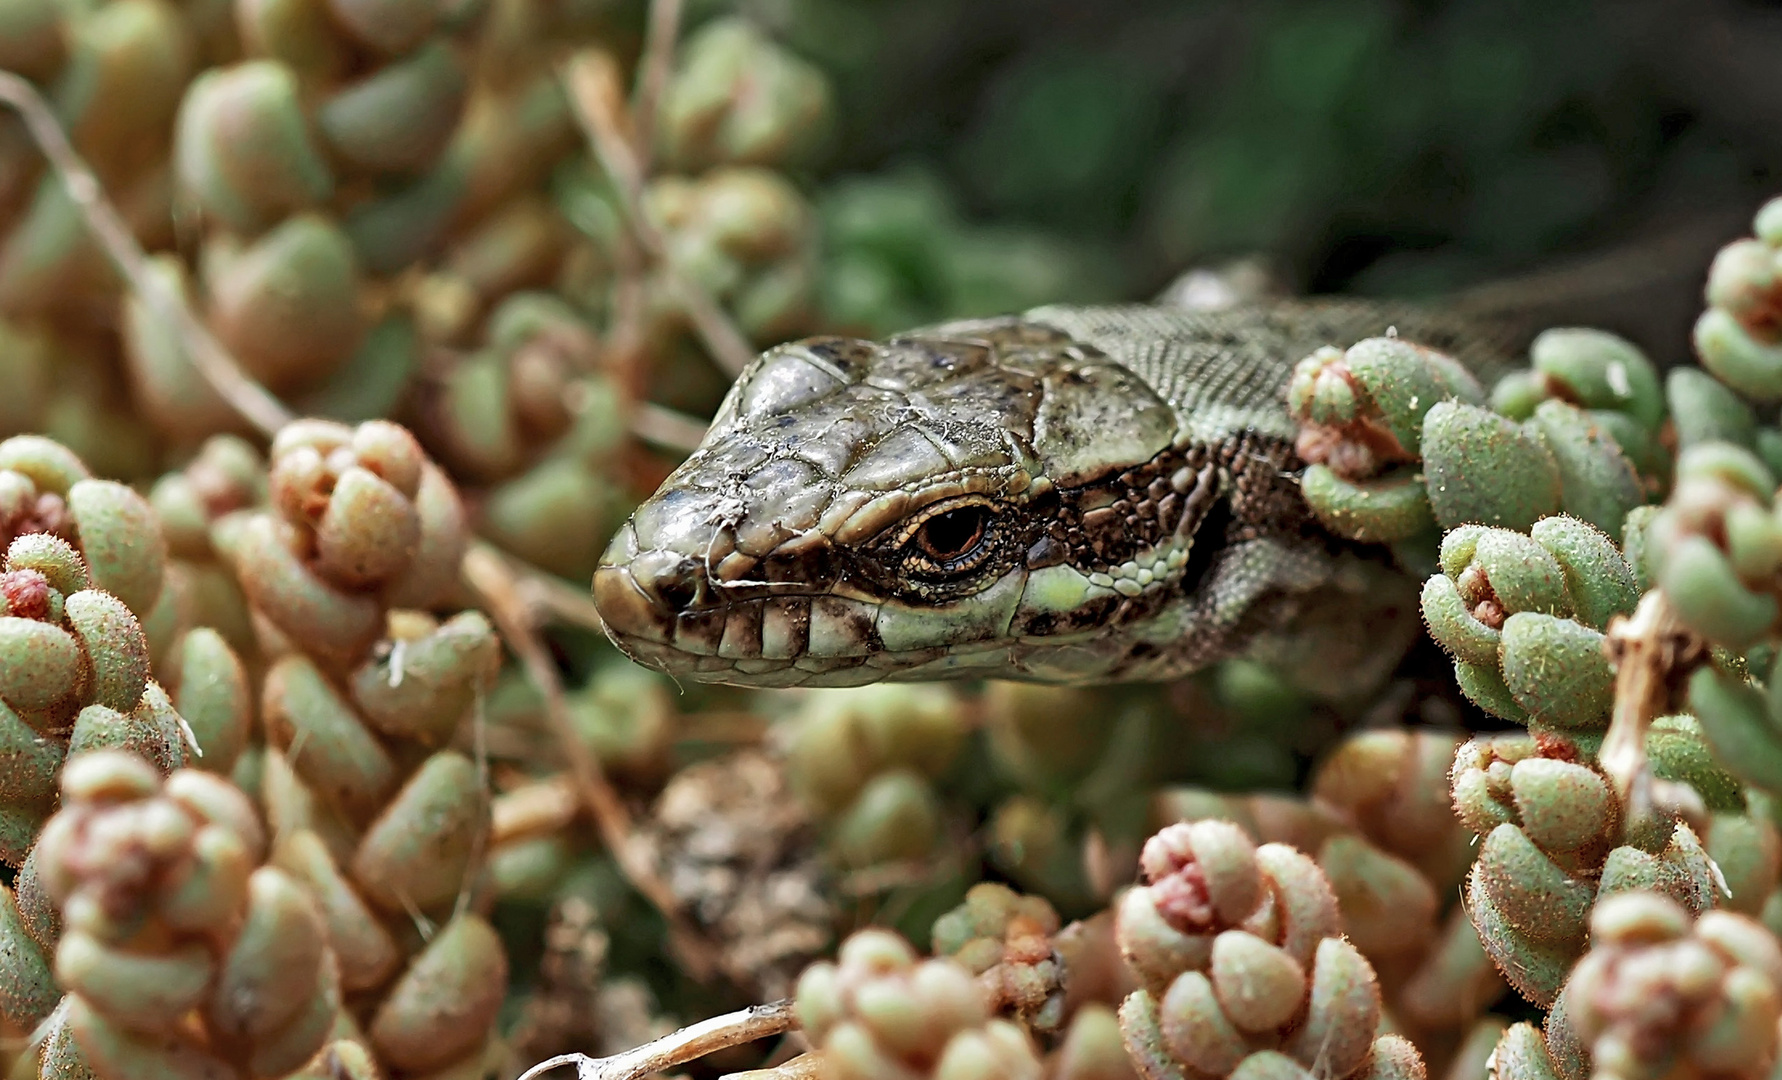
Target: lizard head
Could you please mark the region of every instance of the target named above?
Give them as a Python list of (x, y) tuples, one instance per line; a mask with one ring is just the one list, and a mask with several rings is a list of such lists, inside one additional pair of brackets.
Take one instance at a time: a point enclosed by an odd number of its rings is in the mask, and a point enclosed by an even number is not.
[(994, 677), (1073, 683), (1169, 676), (1230, 654), (1253, 633), (1282, 577), (1325, 578), (1327, 554), (1294, 538), (1304, 514), (1289, 471), (1290, 443), (1247, 435), (1209, 444), (1181, 429), (1176, 410), (1129, 368), (1048, 325), (1007, 319), (954, 324), (882, 343), (823, 337), (774, 348), (753, 362), (727, 396), (702, 444), (614, 536), (593, 581), (595, 602), (614, 642), (635, 660), (682, 678), (756, 686), (836, 686), (888, 680)]

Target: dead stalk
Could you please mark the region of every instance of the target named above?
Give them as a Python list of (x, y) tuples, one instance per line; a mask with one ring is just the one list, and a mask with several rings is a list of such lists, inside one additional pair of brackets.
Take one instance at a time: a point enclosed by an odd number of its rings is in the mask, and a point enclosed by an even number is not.
[(570, 1063), (576, 1067), (578, 1080), (638, 1080), (724, 1049), (786, 1032), (798, 1027), (791, 1000), (782, 1000), (725, 1014), (687, 1027), (629, 1051), (599, 1059), (578, 1053), (561, 1054), (537, 1063), (520, 1075), (519, 1080), (533, 1080), (550, 1070)]
[(1683, 679), (1707, 656), (1705, 644), (1680, 625), (1661, 590), (1648, 591), (1631, 616), (1611, 619), (1603, 647), (1616, 671), (1615, 698), (1611, 722), (1599, 754), (1600, 765), (1619, 795), (1627, 821), (1639, 820), (1655, 814), (1676, 815), (1698, 827), (1706, 821), (1706, 807), (1692, 786), (1655, 777), (1645, 753), (1645, 737), (1653, 719), (1671, 712)]
[[(725, 1074), (719, 1080), (820, 1080), (832, 1072), (821, 1052), (799, 1051), (795, 1056), (778, 1065), (770, 1065), (747, 1071)], [(792, 1048), (805, 1043), (802, 1031), (792, 1031), (782, 1046)]]
[(634, 404), (632, 431), (638, 438), (667, 449), (690, 453), (699, 447), (707, 431), (707, 425), (694, 417), (647, 401), (639, 401)]
[(524, 606), (528, 622), (535, 624), (547, 616), (558, 623), (604, 633), (604, 626), (588, 592), (573, 586), (563, 579), (513, 558), (485, 541), (473, 540), (470, 546), (471, 551), (480, 552), (477, 558), (492, 559), (504, 564), (507, 574), (513, 581), (513, 593)]
[(561, 72), (574, 112), (592, 150), (615, 187), (629, 230), (679, 299), (693, 327), (715, 362), (732, 377), (739, 375), (754, 356), (754, 349), (707, 289), (680, 273), (667, 257), (665, 242), (643, 210), (644, 167), (633, 149), (623, 108), (615, 62), (606, 53), (591, 49), (576, 53)]
[(476, 545), (465, 554), (463, 574), (543, 698), (546, 719), (564, 755), (581, 800), (586, 805), (604, 843), (631, 884), (663, 915), (690, 974), (704, 982), (721, 970), (741, 986), (749, 985), (746, 973), (729, 970), (716, 946), (685, 919), (679, 901), (637, 843), (631, 814), (594, 755), (585, 746), (573, 728), (559, 675), (540, 638), (507, 560), (486, 546)]
[(569, 826), (582, 806), (579, 790), (571, 777), (559, 774), (544, 779), (529, 781), (494, 798), (491, 809), (491, 843), (496, 846), (536, 837), (551, 835)]
[(633, 148), (643, 173), (647, 174), (651, 167), (662, 99), (672, 70), (672, 62), (682, 20), (683, 0), (651, 0), (644, 49), (639, 65), (631, 110), (633, 118)]

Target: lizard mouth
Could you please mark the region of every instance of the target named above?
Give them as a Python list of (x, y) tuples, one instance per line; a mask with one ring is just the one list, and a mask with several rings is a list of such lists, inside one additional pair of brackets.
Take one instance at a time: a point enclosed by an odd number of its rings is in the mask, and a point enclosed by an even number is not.
[[(812, 587), (812, 579), (724, 583), (701, 559), (662, 549), (635, 550), (629, 536), (620, 535), (592, 578), (593, 598), (610, 640), (633, 660), (677, 678), (755, 687), (854, 686), (888, 679), (957, 677), (968, 670), (979, 673), (1006, 668), (1013, 643), (1006, 635), (1007, 614), (973, 617), (943, 607), (932, 612), (845, 589)], [(996, 610), (1011, 608), (1027, 575), (1018, 571), (994, 592)], [(956, 605), (972, 609), (977, 601), (968, 597)]]
[(705, 589), (703, 580), (692, 576), (685, 566), (639, 559), (627, 565), (604, 565), (594, 574), (593, 591), (596, 605), (612, 642), (635, 661), (678, 678), (755, 687), (852, 686), (879, 681), (911, 663), (943, 656), (946, 650), (932, 650), (934, 657), (883, 648), (874, 629), (876, 607), (866, 602), (823, 595), (781, 595), (732, 600)]
[(868, 658), (883, 652), (873, 628), (877, 608), (866, 601), (814, 594), (807, 583), (779, 582), (738, 591), (714, 581), (708, 567), (696, 558), (660, 549), (634, 553), (611, 549), (593, 577), (593, 599), (611, 641), (635, 661), (677, 677), (754, 686), (847, 685), (876, 681), (885, 674), (876, 667), (849, 680), (843, 672), (868, 665)]

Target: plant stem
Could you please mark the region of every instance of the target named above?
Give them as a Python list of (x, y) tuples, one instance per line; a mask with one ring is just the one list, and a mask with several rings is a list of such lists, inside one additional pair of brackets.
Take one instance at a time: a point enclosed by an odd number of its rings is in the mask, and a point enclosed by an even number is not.
[(629, 881), (663, 916), (692, 976), (707, 982), (715, 972), (722, 971), (740, 986), (750, 985), (747, 973), (731, 970), (718, 947), (685, 919), (679, 900), (657, 872), (652, 860), (637, 842), (632, 816), (595, 756), (582, 741), (571, 722), (560, 677), (540, 638), (507, 560), (481, 544), (466, 551), (463, 574), (543, 698), (546, 718), (568, 765), (571, 778), (604, 843)]
[(562, 1054), (539, 1062), (521, 1074), (518, 1080), (534, 1080), (542, 1073), (565, 1064), (575, 1064), (579, 1080), (638, 1080), (726, 1048), (794, 1030), (797, 1024), (791, 1000), (782, 1000), (721, 1015), (692, 1025), (626, 1052), (598, 1059), (579, 1053)]
[(635, 402), (631, 430), (639, 438), (665, 448), (690, 453), (699, 447), (707, 431), (707, 424), (693, 417), (648, 401)]
[(1699, 794), (1690, 785), (1659, 779), (1652, 773), (1645, 749), (1645, 737), (1653, 719), (1670, 712), (1687, 674), (1707, 658), (1705, 643), (1681, 627), (1662, 591), (1654, 589), (1644, 595), (1632, 616), (1611, 619), (1603, 646), (1617, 672), (1612, 720), (1599, 753), (1599, 761), (1621, 800), (1626, 821), (1638, 821), (1653, 814), (1676, 815), (1697, 826), (1704, 824), (1707, 810)]
[(673, 56), (682, 18), (683, 0), (651, 0), (644, 49), (639, 65), (632, 105), (633, 129), (632, 145), (642, 173), (648, 174), (652, 163), (656, 130), (659, 123), (662, 98), (672, 70)]
[(755, 350), (710, 292), (678, 270), (668, 257), (666, 244), (643, 210), (644, 171), (627, 138), (614, 61), (602, 51), (592, 49), (580, 51), (564, 66), (563, 77), (574, 112), (594, 153), (612, 181), (631, 233), (657, 266), (681, 302), (694, 329), (717, 364), (732, 377), (738, 376), (754, 356)]

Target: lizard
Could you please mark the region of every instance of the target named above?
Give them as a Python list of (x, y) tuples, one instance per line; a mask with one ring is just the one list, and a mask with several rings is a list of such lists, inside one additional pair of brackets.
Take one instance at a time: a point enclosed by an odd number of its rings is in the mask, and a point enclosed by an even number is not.
[(759, 687), (850, 686), (875, 682), (990, 678), (1079, 685), (1176, 679), (1229, 657), (1256, 656), (1294, 674), (1302, 686), (1331, 696), (1357, 692), (1385, 678), (1418, 635), (1417, 581), (1384, 550), (1343, 541), (1322, 527), (1299, 494), (1300, 460), (1284, 396), (1294, 363), (1317, 348), (1393, 332), (1451, 355), (1486, 376), (1508, 365), (1504, 336), (1462, 316), (1369, 301), (1270, 300), (1210, 312), (1160, 305), (1041, 307), (1016, 316), (948, 322), (876, 342), (823, 336), (769, 348), (743, 371), (720, 406), (704, 440), (615, 533), (591, 582), (594, 601), (611, 640), (632, 659), (681, 679)]

